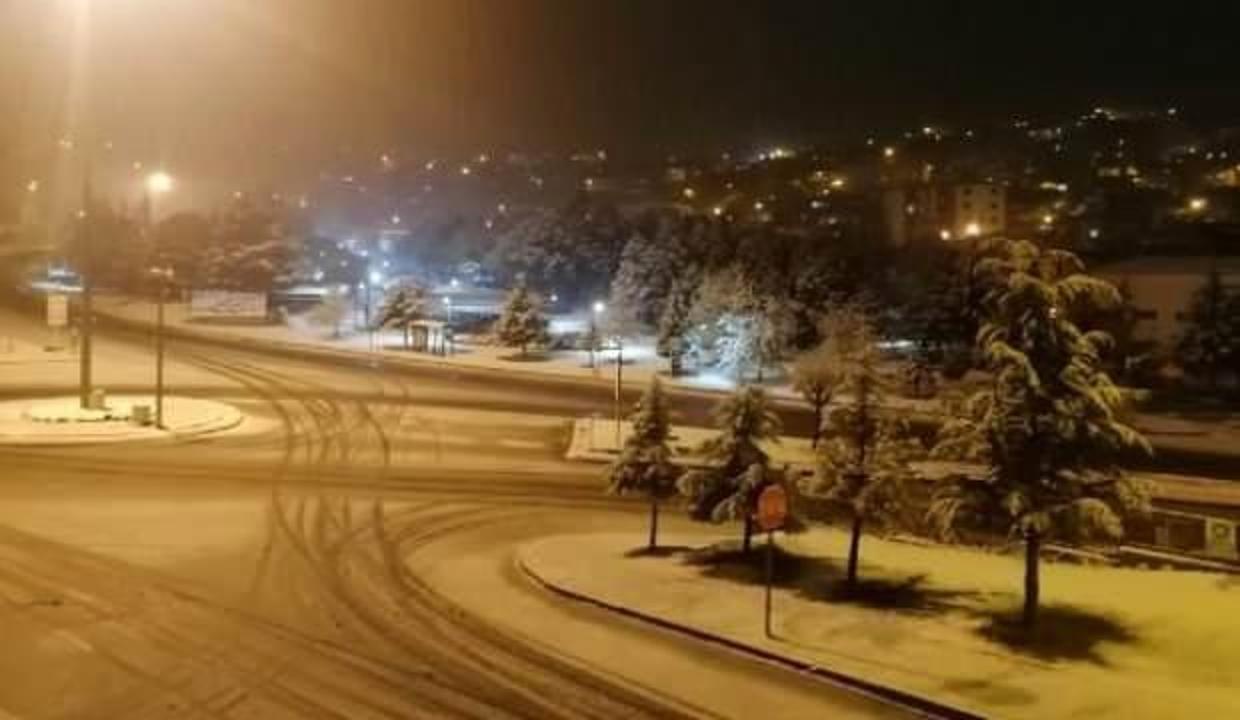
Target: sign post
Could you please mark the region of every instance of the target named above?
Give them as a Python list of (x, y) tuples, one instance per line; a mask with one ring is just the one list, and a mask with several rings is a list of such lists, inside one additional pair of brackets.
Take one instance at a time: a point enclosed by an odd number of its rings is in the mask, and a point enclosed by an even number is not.
[(782, 485), (773, 484), (767, 486), (761, 493), (758, 499), (757, 520), (759, 528), (767, 533), (765, 568), (764, 632), (767, 637), (772, 637), (771, 621), (772, 611), (772, 592), (774, 568), (774, 531), (783, 528), (787, 515), (787, 495)]

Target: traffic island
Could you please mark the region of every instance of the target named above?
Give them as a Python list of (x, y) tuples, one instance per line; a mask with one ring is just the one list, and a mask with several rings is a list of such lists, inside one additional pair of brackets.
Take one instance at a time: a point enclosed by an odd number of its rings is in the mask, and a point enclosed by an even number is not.
[(154, 396), (122, 395), (112, 397), (96, 397), (91, 407), (83, 408), (77, 396), (0, 401), (0, 444), (19, 445), (53, 445), (87, 443), (100, 443), (190, 437), (233, 430), (243, 425), (246, 419), (241, 410), (229, 404), (205, 399), (177, 396), (164, 397), (163, 428), (154, 425)]
[(842, 559), (847, 547), (847, 533), (817, 529), (802, 535), (778, 538), (771, 637), (763, 631), (764, 555), (760, 546), (746, 556), (732, 539), (704, 546), (701, 536), (664, 536), (660, 542), (673, 551), (656, 555), (634, 552), (644, 537), (610, 534), (553, 536), (519, 547), (518, 564), (528, 576), (558, 594), (917, 708), (934, 717), (1088, 718), (1240, 717), (1240, 626), (1232, 620), (1240, 595), (1240, 584), (1234, 576), (1053, 564), (1044, 566), (1045, 602), (1040, 626), (1030, 634), (1010, 620), (1019, 605), (1020, 557), (953, 547), (865, 537), (860, 584), (850, 588), (843, 581)]

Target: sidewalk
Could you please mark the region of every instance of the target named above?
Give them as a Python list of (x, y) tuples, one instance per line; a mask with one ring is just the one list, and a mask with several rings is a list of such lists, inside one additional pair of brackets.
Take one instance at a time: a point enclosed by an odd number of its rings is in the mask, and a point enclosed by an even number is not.
[(863, 543), (861, 590), (848, 595), (841, 586), (841, 562), (847, 546), (846, 533), (822, 528), (777, 542), (790, 553), (778, 556), (773, 607), (773, 637), (763, 635), (761, 551), (749, 562), (727, 559), (705, 560), (700, 536), (663, 536), (661, 544), (675, 551), (667, 556), (631, 556), (630, 551), (644, 543), (642, 534), (556, 535), (520, 546), (518, 565), (542, 584), (559, 593), (638, 619), (805, 669), (844, 676), (989, 717), (1025, 719), (1088, 717), (1098, 720), (1151, 720), (1169, 717), (1240, 717), (1240, 627), (1230, 618), (1240, 595), (1240, 582), (1207, 573), (1150, 571), (1044, 563), (1044, 604), (1041, 629), (1030, 639), (1005, 620), (1020, 601), (1021, 558), (954, 547), (915, 545), (866, 536)]
[[(574, 419), (570, 444), (566, 454), (566, 460), (593, 462), (612, 462), (618, 455), (618, 448), (622, 446), (632, 432), (632, 424), (627, 421), (621, 421), (618, 436), (615, 418), (590, 417)], [(707, 463), (695, 450), (705, 441), (719, 432), (713, 429), (677, 425), (672, 427), (669, 442), (675, 464), (689, 466), (701, 466)], [(777, 442), (763, 442), (762, 447), (769, 455), (774, 466), (812, 467), (815, 461), (814, 452), (808, 439), (784, 436)]]

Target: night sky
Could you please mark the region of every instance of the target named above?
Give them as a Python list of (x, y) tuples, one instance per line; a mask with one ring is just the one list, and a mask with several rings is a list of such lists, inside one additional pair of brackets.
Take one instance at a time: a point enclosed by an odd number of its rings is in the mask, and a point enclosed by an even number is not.
[(829, 1), (559, 0), (0, 0), (0, 141), (26, 148), (53, 141), (67, 121), (74, 6), (91, 5), (93, 116), (99, 131), (135, 157), (158, 157), (205, 174), (301, 171), (350, 149), (358, 153), (389, 147), (420, 155), (508, 147), (563, 149), (598, 146), (654, 152), (812, 139), (846, 130), (912, 127), (927, 122), (1082, 110), (1099, 103), (1146, 102), (1181, 106), (1189, 117), (1239, 125), (1240, 3), (1065, 2)]

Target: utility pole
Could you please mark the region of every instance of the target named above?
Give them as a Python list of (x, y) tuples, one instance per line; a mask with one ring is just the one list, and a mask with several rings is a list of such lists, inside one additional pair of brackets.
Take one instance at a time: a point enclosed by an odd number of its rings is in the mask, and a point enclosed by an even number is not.
[(90, 227), (94, 219), (92, 194), (90, 178), (91, 171), (89, 160), (85, 166), (83, 185), (83, 207), (80, 219), (80, 250), (83, 265), (80, 271), (82, 298), (79, 321), (81, 342), (79, 352), (79, 391), (80, 407), (84, 409), (90, 408), (93, 388), (92, 369), (93, 303), (93, 282), (95, 267)]
[(155, 425), (159, 429), (164, 429), (163, 415), (164, 397), (165, 334), (165, 311), (167, 284), (172, 272), (172, 268), (159, 265), (164, 259), (160, 254), (160, 249), (154, 226), (154, 204), (156, 197), (172, 190), (174, 183), (173, 178), (161, 170), (148, 176), (144, 184), (145, 216), (145, 229), (151, 244), (151, 252), (154, 260), (157, 265), (151, 269), (157, 280), (156, 363)]
[(622, 402), (622, 379), (623, 357), (623, 347), (622, 340), (617, 336), (616, 344), (617, 352), (614, 396), (615, 414), (615, 438), (617, 451), (621, 449), (622, 433), (622, 417), (623, 413)]
[(157, 320), (156, 343), (156, 385), (155, 408), (155, 425), (157, 429), (164, 429), (163, 413), (164, 401), (165, 333), (165, 308), (168, 270), (160, 268), (158, 278)]

